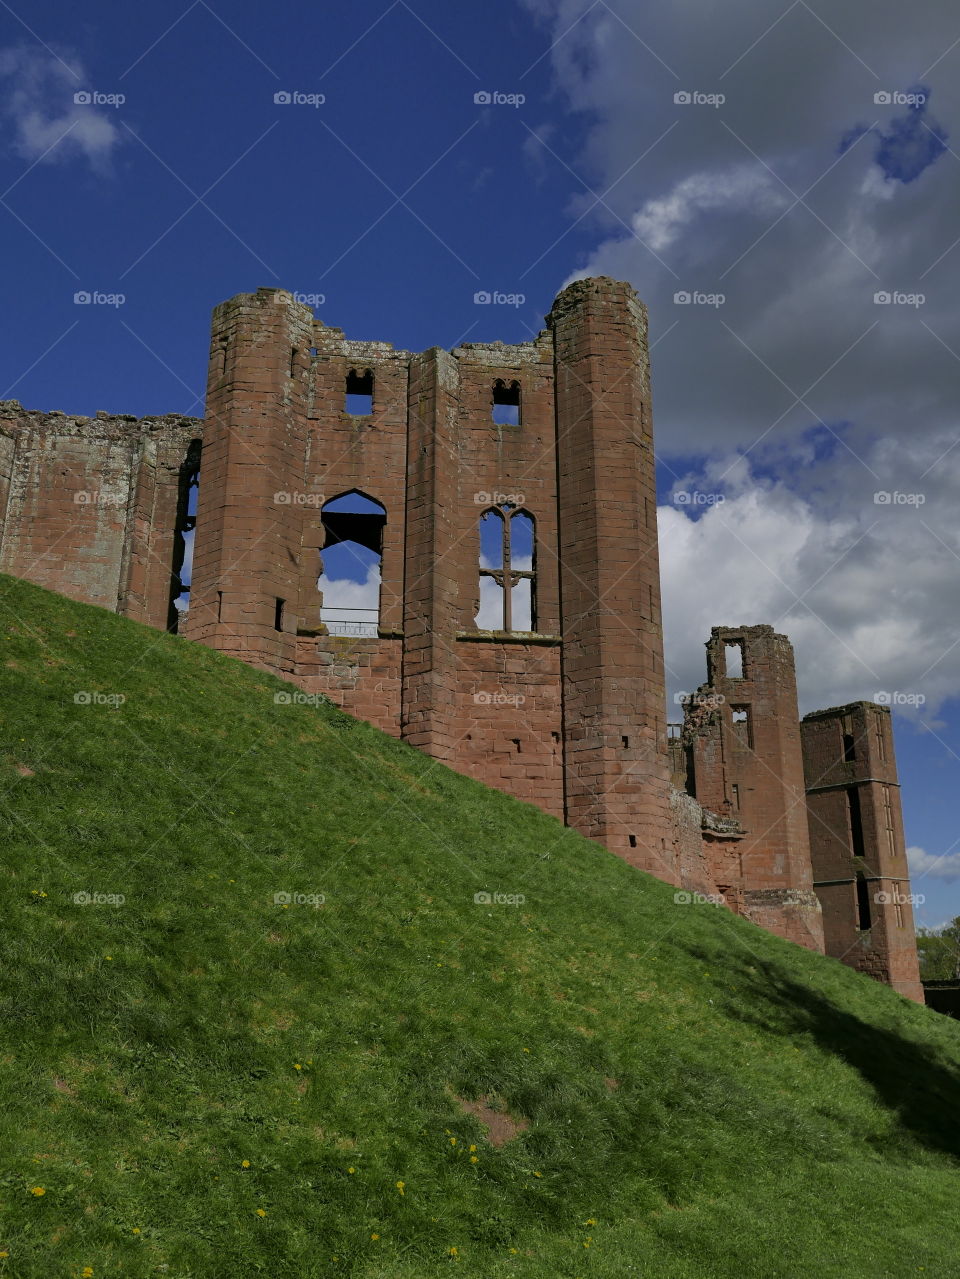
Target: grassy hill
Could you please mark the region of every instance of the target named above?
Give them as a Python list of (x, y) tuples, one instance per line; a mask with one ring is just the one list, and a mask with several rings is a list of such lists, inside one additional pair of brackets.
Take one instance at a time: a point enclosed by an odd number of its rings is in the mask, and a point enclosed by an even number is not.
[[(553, 1279), (952, 1276), (959, 1272), (960, 1027), (829, 960), (807, 953), (711, 906), (675, 904), (673, 891), (531, 808), (470, 781), (330, 707), (276, 703), (288, 685), (207, 650), (14, 580), (0, 577), (0, 905), (0, 1278), (196, 1277)], [(524, 898), (521, 903), (476, 903), (478, 892)]]

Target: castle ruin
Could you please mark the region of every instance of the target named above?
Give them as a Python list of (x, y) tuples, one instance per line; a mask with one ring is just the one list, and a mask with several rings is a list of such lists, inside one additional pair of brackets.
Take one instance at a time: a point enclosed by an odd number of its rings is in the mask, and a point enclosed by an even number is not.
[[(722, 895), (729, 907), (775, 933), (837, 958), (922, 1003), (890, 712), (865, 701), (798, 717), (792, 646), (769, 626), (714, 627), (707, 645), (707, 680), (685, 704), (683, 724), (667, 724), (646, 311), (631, 286), (604, 277), (577, 281), (562, 292), (534, 342), (477, 344), (413, 353), (345, 337), (284, 291), (269, 288), (235, 297), (214, 310), (205, 417), (73, 417), (0, 402), (0, 570), (216, 648), (319, 694), (463, 773), (536, 805), (685, 894)], [(337, 621), (318, 587), (325, 552), (350, 542), (379, 561), (379, 600), (361, 621)], [(183, 560), (194, 540), (188, 610)]]

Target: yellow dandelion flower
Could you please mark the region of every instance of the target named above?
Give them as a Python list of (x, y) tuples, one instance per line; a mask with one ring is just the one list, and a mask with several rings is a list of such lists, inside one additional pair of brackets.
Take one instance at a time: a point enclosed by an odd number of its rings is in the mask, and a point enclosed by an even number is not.
[(510, 1247), (509, 1251), (511, 1255), (516, 1255), (518, 1254), (518, 1250), (516, 1248)]
[(302, 1070), (302, 1065), (299, 1063), (294, 1063), (294, 1069), (299, 1071)]
[(449, 1249), (449, 1254), (454, 1257), (459, 1256), (457, 1247), (454, 1246)]
[(396, 1187), (402, 1197), (405, 1191), (405, 1183), (401, 1180), (396, 1182)]
[(373, 1241), (377, 1241), (380, 1239), (380, 1235), (377, 1233), (371, 1233), (370, 1238)]
[(81, 1273), (82, 1275), (82, 1279), (91, 1279), (94, 1274), (93, 1268), (88, 1266), (89, 1267), (84, 1267)]
[(457, 1143), (457, 1138), (455, 1137), (451, 1137), (450, 1140), (450, 1144), (454, 1147)]
[(251, 1167), (250, 1162), (247, 1158), (241, 1161), (241, 1167), (245, 1169)]
[(477, 1146), (475, 1144), (471, 1144), (469, 1147), (470, 1154), (476, 1151), (477, 1150)]
[(42, 1186), (35, 1186), (31, 1188), (31, 1193), (35, 1196), (39, 1197), (45, 1195), (46, 1191)]
[(140, 1228), (132, 1228), (132, 1233), (138, 1236), (141, 1232)]
[(474, 1164), (478, 1163), (478, 1156), (474, 1155), (473, 1154), (470, 1158), (470, 1162)]
[(523, 1050), (524, 1052), (529, 1053), (530, 1051), (530, 1049), (526, 1047), (524, 1047)]
[(266, 1211), (259, 1207), (256, 1211), (256, 1215), (262, 1218), (267, 1215)]
[(0, 1259), (6, 1258), (9, 1256), (9, 1252), (5, 1250), (0, 1250)]
[(543, 1174), (538, 1171), (534, 1171), (536, 1172), (533, 1172), (533, 1176), (537, 1178), (541, 1178)]
[(355, 1171), (355, 1167), (351, 1166), (347, 1170), (349, 1174), (354, 1174), (356, 1170)]
[(584, 1224), (591, 1227), (596, 1225), (596, 1219), (587, 1219)]

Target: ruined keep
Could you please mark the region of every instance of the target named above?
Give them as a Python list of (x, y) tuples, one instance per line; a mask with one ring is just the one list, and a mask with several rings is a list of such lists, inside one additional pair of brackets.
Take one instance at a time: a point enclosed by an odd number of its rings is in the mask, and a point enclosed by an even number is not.
[[(578, 281), (561, 292), (538, 338), (522, 345), (471, 344), (416, 353), (347, 338), (281, 289), (239, 295), (214, 309), (205, 418), (72, 417), (25, 411), (14, 401), (0, 403), (0, 569), (211, 646), (330, 699), (456, 769), (538, 806), (685, 894), (722, 895), (732, 909), (799, 944), (828, 953), (921, 1001), (889, 711), (863, 702), (799, 719), (792, 649), (770, 626), (715, 627), (707, 646), (707, 682), (686, 701), (683, 724), (667, 726), (646, 312), (631, 286), (604, 277)], [(325, 551), (349, 541), (380, 558), (379, 605), (364, 625), (333, 625), (318, 586)], [(195, 537), (188, 612), (181, 572), (191, 531)]]

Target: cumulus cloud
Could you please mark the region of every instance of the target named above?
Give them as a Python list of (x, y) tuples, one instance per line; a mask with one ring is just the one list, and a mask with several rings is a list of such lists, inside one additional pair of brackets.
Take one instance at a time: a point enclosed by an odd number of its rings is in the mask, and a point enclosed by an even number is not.
[(666, 195), (649, 200), (633, 217), (632, 224), (637, 236), (657, 252), (665, 251), (684, 232), (688, 231), (699, 214), (706, 212), (739, 212), (747, 208), (756, 213), (770, 213), (786, 207), (788, 201), (782, 189), (762, 167), (752, 164), (742, 164), (727, 171), (695, 173), (679, 181)]
[(333, 570), (344, 575), (336, 576), (325, 573), (318, 578), (318, 589), (323, 593), (322, 618), (327, 625), (342, 623), (352, 627), (363, 625), (375, 629), (379, 604), (381, 578), (379, 561), (368, 565), (362, 556), (355, 554), (350, 563), (340, 559)]
[[(745, 457), (717, 458), (675, 477), (670, 502), (659, 509), (665, 647), (670, 695), (695, 688), (705, 677), (703, 645), (713, 625), (771, 624), (789, 636), (795, 649), (802, 712), (856, 700), (888, 697), (896, 709), (936, 728), (934, 714), (960, 687), (960, 645), (956, 637), (955, 593), (942, 589), (958, 572), (957, 536), (945, 541), (926, 523), (923, 506), (893, 502), (897, 489), (873, 491), (858, 462), (835, 458), (825, 482), (817, 482), (817, 465), (806, 465), (802, 481), (792, 468), (793, 456), (768, 453), (756, 468)], [(867, 456), (876, 468), (910, 477), (906, 462), (880, 446)], [(931, 500), (960, 483), (960, 468), (950, 455), (930, 493)], [(925, 455), (911, 459), (914, 474), (924, 467)]]
[(113, 118), (115, 110), (75, 99), (75, 95), (89, 93), (89, 79), (82, 64), (75, 58), (25, 46), (0, 49), (0, 79), (3, 89), (0, 117), (5, 143), (25, 160), (55, 163), (78, 157), (85, 159), (98, 171), (104, 171), (122, 135)]
[(907, 849), (908, 864), (914, 884), (924, 875), (952, 882), (960, 880), (960, 852), (952, 852), (937, 856), (929, 853), (920, 847), (912, 846)]
[[(819, 22), (812, 6), (794, 6), (775, 24), (762, 0), (728, 0), (720, 7), (693, 0), (640, 8), (633, 0), (523, 0), (550, 29), (554, 75), (585, 140), (574, 165), (617, 216), (580, 221), (595, 237), (572, 274), (607, 274), (633, 282), (650, 311), (657, 450), (668, 499), (660, 515), (666, 654), (673, 690), (688, 690), (704, 679), (703, 644), (713, 624), (772, 623), (794, 641), (804, 710), (886, 692), (925, 697), (924, 720), (960, 691), (960, 650), (954, 623), (960, 544), (955, 516), (960, 444), (956, 389), (960, 347), (960, 253), (954, 211), (960, 202), (960, 164), (947, 151), (943, 125), (960, 111), (960, 84), (944, 56), (957, 39), (950, 0), (928, 0), (923, 23), (906, 22), (900, 0), (837, 0)], [(673, 100), (678, 89), (726, 97), (719, 107)], [(558, 284), (570, 277), (569, 240), (555, 250)], [(700, 506), (675, 498), (695, 489), (727, 500)], [(586, 212), (590, 197), (572, 196), (571, 216)]]

